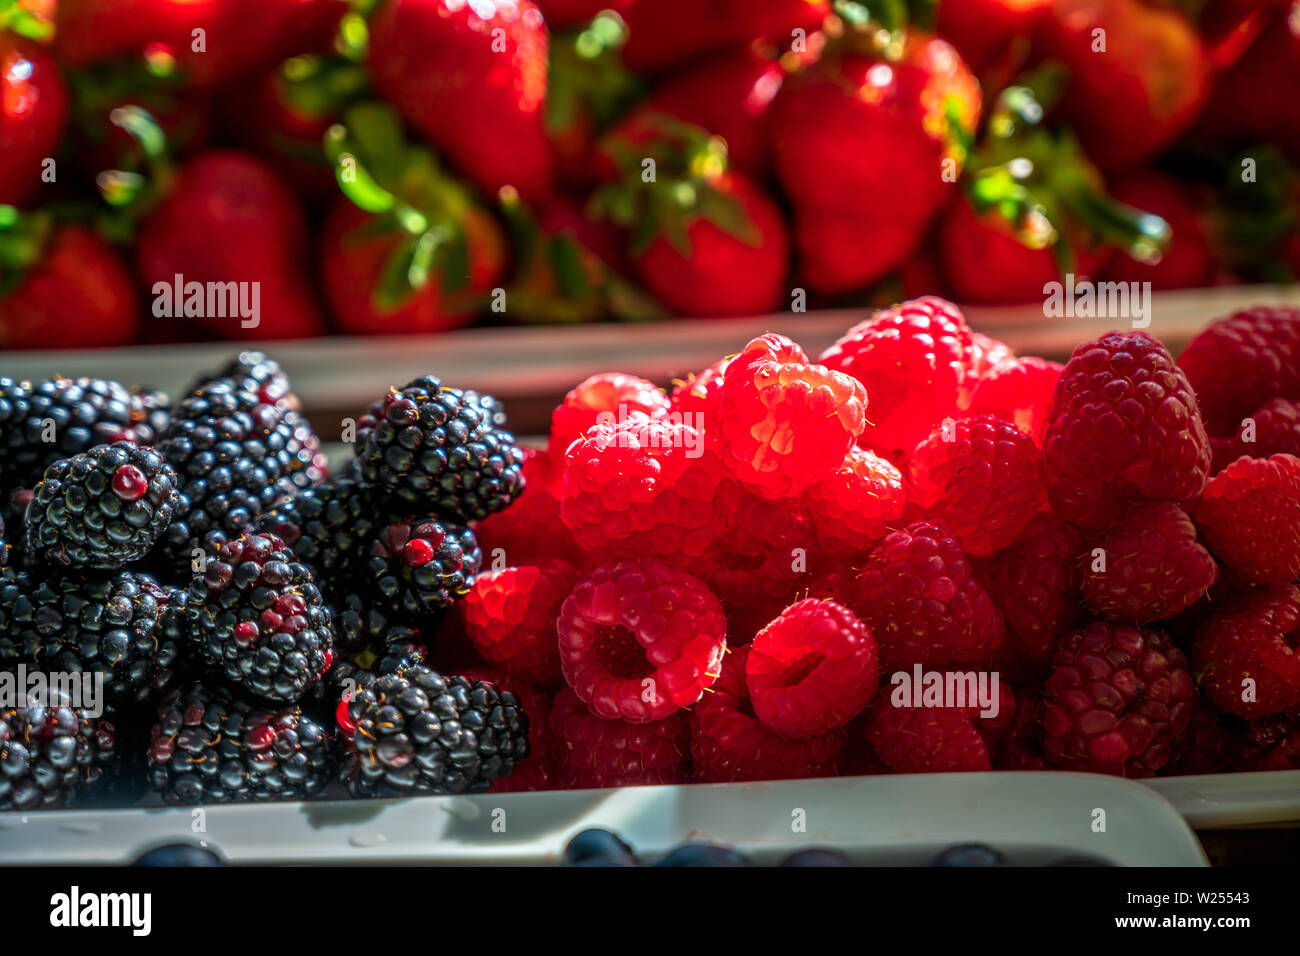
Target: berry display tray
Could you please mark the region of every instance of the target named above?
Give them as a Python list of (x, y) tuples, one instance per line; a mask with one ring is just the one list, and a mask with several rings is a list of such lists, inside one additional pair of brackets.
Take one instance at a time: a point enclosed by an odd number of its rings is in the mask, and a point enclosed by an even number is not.
[(696, 785), (385, 800), (228, 805), (191, 809), (77, 810), (0, 814), (0, 864), (123, 864), (164, 843), (201, 843), (233, 864), (327, 863), (332, 864), (414, 863), (547, 865), (559, 862), (569, 838), (586, 827), (601, 826), (617, 831), (649, 861), (685, 840), (712, 841), (736, 847), (771, 865), (799, 847), (830, 846), (867, 865), (923, 865), (949, 844), (976, 841), (998, 848), (1014, 865), (1044, 865), (1070, 857), (1115, 865), (1208, 866), (1195, 834), (1173, 806), (1153, 789), (1131, 781), (1094, 774), (1009, 772), (842, 778), (748, 784)]
[(1268, 824), (1292, 824), (1300, 826), (1300, 770), (1288, 771), (1254, 772), (1158, 778), (1146, 781), (1146, 785), (1170, 801), (1178, 811), (1195, 829), (1206, 829)]

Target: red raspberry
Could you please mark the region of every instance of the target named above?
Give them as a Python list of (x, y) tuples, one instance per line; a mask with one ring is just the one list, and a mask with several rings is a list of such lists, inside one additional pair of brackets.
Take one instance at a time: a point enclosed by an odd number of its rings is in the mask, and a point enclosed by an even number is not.
[(866, 739), (881, 760), (895, 772), (904, 773), (987, 771), (992, 769), (992, 757), (997, 751), (999, 740), (1015, 716), (1014, 692), (999, 682), (998, 714), (992, 717), (981, 717), (979, 704), (960, 706), (913, 706), (902, 685), (896, 686), (893, 693), (879, 695), (870, 710), (866, 726)]
[(703, 554), (724, 522), (729, 482), (715, 453), (703, 446), (703, 437), (691, 427), (662, 420), (644, 420), (595, 426), (569, 448), (561, 488), (561, 517), (579, 544), (600, 560), (658, 556), (683, 560)]
[(995, 760), (995, 768), (1002, 770), (1025, 771), (1047, 769), (1042, 754), (1039, 714), (1041, 703), (1039, 694), (1034, 691), (1019, 691), (1014, 694), (1015, 705), (1010, 725)]
[(1073, 525), (1059, 522), (1051, 515), (1040, 515), (1029, 523), (1020, 540), (994, 557), (989, 570), (989, 589), (995, 604), (1004, 616), (1009, 631), (1010, 643), (1038, 663), (1050, 660), (1058, 638), (1073, 626), (1077, 617), (1078, 569), (1077, 559), (1083, 547), (1083, 536)]
[(481, 547), (486, 567), (498, 569), (509, 566), (542, 563), (552, 558), (560, 558), (578, 565), (584, 558), (572, 535), (561, 519), (561, 509), (558, 497), (558, 476), (549, 457), (538, 450), (527, 449), (522, 469), (526, 484), (523, 492), (509, 507), (493, 514), (475, 524), (475, 532)]
[(865, 449), (855, 448), (850, 451), (841, 465), (812, 484), (804, 493), (803, 499), (821, 547), (826, 553), (845, 555), (864, 552), (875, 546), (901, 519), (906, 504), (900, 471), (890, 462)]
[(490, 791), (499, 793), (530, 792), (560, 789), (559, 776), (553, 754), (553, 746), (550, 718), (553, 695), (544, 693), (526, 684), (510, 678), (490, 667), (478, 666), (461, 669), (455, 672), (471, 681), (484, 681), (492, 684), (500, 690), (511, 692), (519, 698), (522, 709), (529, 716), (529, 755), (523, 762), (518, 764), (512, 773), (493, 782)]
[(728, 356), (721, 359), (697, 375), (693, 374), (685, 380), (677, 382), (670, 398), (670, 411), (679, 415), (682, 422), (702, 430), (711, 436), (714, 432), (718, 423), (722, 399), (722, 388), (725, 372), (732, 359)]
[(1046, 432), (1056, 388), (1064, 368), (1061, 364), (1035, 357), (1024, 357), (1002, 362), (980, 378), (974, 388), (970, 409), (974, 413), (990, 413), (1015, 423), (1020, 430), (1032, 436), (1040, 448)]
[(971, 360), (967, 370), (967, 377), (972, 385), (985, 376), (1000, 364), (1015, 359), (1014, 350), (1006, 343), (979, 332), (971, 331)]
[(1278, 398), (1270, 400), (1241, 422), (1231, 438), (1211, 438), (1214, 458), (1213, 472), (1217, 473), (1240, 457), (1266, 458), (1276, 454), (1289, 454), (1300, 458), (1300, 400)]
[(948, 419), (917, 447), (908, 464), (909, 499), (928, 509), (931, 515), (946, 522), (968, 554), (984, 556), (993, 554), (1015, 541), (1031, 518), (1047, 508), (1046, 494), (1039, 476), (1039, 451), (1032, 439), (1009, 422), (990, 415), (980, 415), (955, 421)]
[(566, 682), (598, 717), (642, 722), (663, 719), (678, 709), (695, 703), (717, 679), (725, 646), (726, 622), (718, 600), (697, 577), (657, 561), (646, 560), (603, 566), (579, 582), (562, 607), (557, 626), (561, 665)]
[(1040, 718), (1044, 733), (1043, 752), (1046, 763), (1055, 768), (1136, 777), (1151, 777), (1169, 762), (1188, 725), (1196, 690), (1185, 656), (1164, 633), (1096, 621), (1085, 628), (1068, 632), (1060, 641), (1047, 682)]
[(1207, 546), (1227, 565), (1252, 582), (1268, 585), (1288, 584), (1300, 578), (1300, 458), (1281, 454), (1266, 459), (1240, 458), (1213, 478), (1192, 514)]
[(842, 727), (866, 706), (878, 688), (879, 674), (877, 647), (869, 630), (851, 611), (834, 601), (810, 598), (791, 605), (755, 636), (746, 665), (745, 678), (754, 713), (767, 728), (786, 737), (808, 737)]
[(870, 421), (862, 435), (862, 443), (893, 451), (907, 452), (924, 439), (938, 422), (956, 414), (968, 371), (976, 362), (971, 333), (958, 307), (938, 297), (926, 296), (882, 311), (854, 327), (822, 354), (820, 361), (829, 369), (850, 374), (866, 387), (870, 401)]
[(540, 566), (530, 565), (480, 573), (459, 605), (470, 640), (483, 659), (502, 668), (506, 675), (537, 686), (552, 687), (562, 683), (556, 627), (556, 621), (562, 605), (578, 580), (579, 572), (567, 561), (555, 560)]
[(1217, 773), (1228, 768), (1231, 762), (1235, 741), (1233, 735), (1223, 725), (1221, 713), (1204, 694), (1198, 694), (1194, 703), (1185, 738), (1175, 749), (1175, 758), (1162, 772), (1167, 775), (1193, 775)]
[(1238, 312), (1213, 324), (1196, 336), (1181, 353), (1179, 363), (1196, 392), (1207, 426), (1214, 435), (1225, 436), (1233, 434), (1240, 426), (1242, 419), (1270, 399), (1281, 397), (1300, 400), (1300, 308), (1261, 306)]
[(1203, 691), (1217, 707), (1228, 713), (1248, 719), (1282, 713), (1300, 707), (1300, 591), (1300, 587), (1289, 585), (1269, 589), (1249, 591), (1214, 613), (1199, 631), (1192, 649), (1192, 657)]
[(749, 647), (730, 648), (723, 662), (722, 674), (710, 693), (690, 711), (692, 759), (697, 779), (703, 782), (723, 782), (804, 778), (834, 775), (844, 749), (845, 739), (843, 732), (836, 730), (792, 740), (771, 730), (754, 716), (745, 678)]
[(918, 521), (888, 536), (872, 553), (863, 572), (848, 586), (853, 608), (868, 622), (879, 646), (883, 663), (891, 666), (987, 660), (1005, 638), (1005, 624), (983, 585), (975, 578), (971, 564), (947, 526), (937, 522)]
[(1169, 618), (1202, 598), (1217, 579), (1218, 567), (1210, 553), (1197, 542), (1195, 525), (1177, 503), (1166, 501), (1132, 504), (1122, 519), (1108, 529), (1082, 556), (1081, 592), (1086, 603), (1101, 616), (1118, 621), (1145, 623)]
[(552, 413), (548, 453), (557, 468), (562, 467), (567, 450), (572, 442), (584, 436), (592, 426), (603, 420), (614, 423), (635, 415), (643, 415), (648, 418), (662, 418), (669, 409), (669, 401), (663, 390), (651, 382), (636, 376), (615, 372), (592, 375), (570, 391)]
[(567, 789), (579, 789), (685, 783), (689, 777), (689, 733), (686, 715), (678, 710), (662, 720), (639, 723), (598, 718), (571, 690), (564, 688), (555, 696), (550, 717), (552, 748), (561, 786)]
[(1112, 332), (1077, 348), (1060, 379), (1044, 445), (1043, 475), (1053, 507), (1061, 518), (1089, 528), (1100, 528), (1118, 519), (1129, 502), (1138, 498), (1166, 498), (1182, 502), (1198, 497), (1206, 485), (1209, 467), (1209, 444), (1191, 387), (1162, 344), (1143, 332)]
[(1244, 739), (1238, 747), (1235, 757), (1235, 769), (1246, 771), (1300, 770), (1300, 715), (1275, 715), (1251, 722), (1246, 728)]
[(801, 349), (786, 337), (771, 332), (750, 342), (728, 365), (723, 379), (718, 438), (726, 465), (739, 480), (758, 493), (774, 499), (797, 494), (822, 475), (837, 467), (864, 429), (867, 397), (863, 386), (851, 377), (811, 363)]

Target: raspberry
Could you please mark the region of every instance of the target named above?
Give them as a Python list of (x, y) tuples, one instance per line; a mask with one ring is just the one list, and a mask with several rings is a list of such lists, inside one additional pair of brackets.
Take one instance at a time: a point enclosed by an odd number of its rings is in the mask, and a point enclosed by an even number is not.
[(1082, 595), (1088, 606), (1105, 618), (1139, 624), (1166, 619), (1197, 602), (1217, 580), (1218, 566), (1207, 550), (1197, 542), (1195, 526), (1181, 507), (1174, 502), (1135, 502), (1120, 521), (1110, 527), (1083, 556)]
[(1140, 497), (1191, 501), (1205, 489), (1209, 468), (1209, 444), (1191, 387), (1162, 344), (1143, 332), (1112, 332), (1076, 348), (1059, 381), (1043, 449), (1043, 475), (1053, 507), (1060, 517), (1085, 527), (1102, 527), (1118, 519), (1129, 502)]
[(831, 370), (849, 374), (865, 386), (870, 399), (870, 421), (861, 436), (861, 442), (892, 451), (909, 451), (925, 438), (938, 422), (957, 413), (968, 369), (973, 368), (976, 358), (970, 331), (960, 310), (954, 304), (930, 295), (886, 309), (854, 327), (822, 354), (820, 361)]
[(566, 561), (556, 560), (541, 566), (527, 565), (479, 574), (460, 604), (467, 632), (476, 649), (485, 661), (502, 667), (507, 675), (537, 686), (555, 686), (562, 682), (556, 632), (556, 620), (562, 605), (578, 579), (578, 571)]
[(1009, 643), (1037, 662), (1049, 661), (1059, 637), (1073, 626), (1077, 617), (1078, 568), (1077, 559), (1083, 544), (1082, 534), (1072, 525), (1059, 522), (1050, 515), (1041, 515), (1030, 521), (1018, 542), (993, 557), (988, 579), (990, 592), (997, 608), (1004, 615), (1009, 633)]
[(811, 363), (800, 347), (786, 337), (771, 333), (752, 340), (728, 366), (723, 380), (718, 437), (725, 462), (738, 479), (759, 494), (773, 498), (796, 495), (822, 475), (839, 466), (864, 427), (867, 396), (862, 384), (851, 377)]
[(970, 409), (972, 413), (990, 413), (1014, 422), (1020, 430), (1032, 436), (1040, 448), (1046, 432), (1056, 387), (1064, 367), (1059, 363), (1035, 357), (1022, 357), (1001, 362), (982, 376), (974, 387)]
[(1216, 706), (1227, 713), (1250, 719), (1284, 712), (1300, 707), (1300, 613), (1300, 587), (1289, 585), (1265, 590), (1249, 591), (1213, 614), (1199, 630), (1192, 648), (1192, 657), (1202, 690)]
[(721, 359), (698, 374), (693, 374), (685, 380), (678, 381), (670, 397), (670, 409), (681, 417), (680, 421), (698, 428), (711, 435), (718, 424), (722, 398), (722, 388), (725, 372), (732, 359), (728, 356)]
[(833, 601), (811, 598), (793, 604), (756, 635), (746, 662), (745, 679), (754, 713), (766, 728), (788, 737), (809, 737), (842, 727), (869, 703), (879, 683), (878, 655), (874, 639), (865, 625), (848, 609)]
[(968, 382), (972, 384), (982, 379), (1000, 364), (1015, 359), (1014, 350), (1006, 343), (979, 332), (971, 331), (971, 360), (966, 369)]
[(564, 603), (557, 624), (561, 665), (566, 682), (598, 717), (644, 722), (663, 719), (678, 709), (693, 704), (717, 680), (725, 647), (726, 622), (718, 600), (698, 578), (658, 561), (646, 560), (604, 566), (580, 581)]
[(1042, 756), (1041, 737), (1041, 727), (1039, 721), (1040, 699), (1038, 693), (1031, 691), (1021, 691), (1014, 694), (1015, 703), (1010, 724), (1000, 747), (994, 765), (996, 769), (1017, 771), (1044, 770), (1046, 766)]
[(1196, 391), (1207, 426), (1214, 435), (1231, 435), (1240, 425), (1242, 419), (1270, 399), (1281, 397), (1300, 400), (1300, 308), (1261, 306), (1235, 313), (1205, 329), (1188, 344), (1178, 362)]
[(884, 661), (888, 666), (986, 660), (1005, 638), (1005, 624), (987, 591), (974, 576), (970, 562), (945, 524), (920, 520), (889, 536), (873, 551), (862, 574), (849, 586), (853, 607), (871, 627)]
[(561, 517), (579, 545), (604, 560), (660, 556), (671, 558), (695, 557), (703, 553), (722, 524), (728, 483), (716, 454), (702, 446), (702, 436), (691, 427), (662, 420), (634, 420), (613, 425), (600, 423), (569, 448), (561, 488)]
[(915, 707), (893, 699), (899, 695), (900, 687), (892, 694), (881, 694), (871, 707), (865, 729), (866, 739), (881, 760), (895, 772), (904, 773), (986, 771), (991, 769), (999, 738), (1014, 716), (1014, 694), (1007, 686), (999, 684), (998, 714), (994, 717), (980, 717), (980, 705)]
[(969, 555), (990, 555), (1014, 542), (1031, 518), (1047, 508), (1046, 494), (1039, 476), (1039, 451), (1033, 440), (1009, 422), (990, 415), (980, 415), (956, 421), (947, 420), (917, 447), (908, 464), (909, 499), (927, 508), (933, 517), (945, 520)]
[(1268, 585), (1288, 584), (1300, 578), (1300, 458), (1281, 454), (1266, 459), (1240, 458), (1213, 478), (1192, 515), (1208, 547), (1227, 565), (1252, 582)]
[(522, 469), (525, 485), (524, 491), (509, 508), (491, 515), (476, 524), (475, 531), (488, 567), (499, 567), (543, 563), (550, 558), (560, 558), (578, 565), (582, 560), (582, 553), (561, 518), (561, 508), (558, 496), (560, 477), (549, 456), (535, 449), (527, 449)]
[(796, 739), (789, 739), (771, 730), (755, 717), (745, 679), (747, 659), (752, 651), (747, 647), (730, 648), (723, 662), (722, 673), (710, 694), (692, 709), (690, 716), (691, 752), (697, 779), (703, 782), (724, 782), (833, 776), (844, 749), (844, 734), (837, 730)]
[(1175, 759), (1165, 768), (1164, 773), (1170, 775), (1192, 775), (1217, 773), (1228, 768), (1232, 759), (1232, 751), (1235, 741), (1233, 735), (1224, 727), (1221, 713), (1204, 694), (1198, 694), (1192, 710), (1185, 738), (1175, 749)]
[(900, 471), (890, 462), (865, 449), (853, 448), (838, 468), (822, 477), (806, 490), (802, 498), (822, 549), (829, 554), (852, 554), (867, 551), (885, 537), (902, 516), (906, 504)]
[(1241, 456), (1264, 458), (1277, 454), (1289, 454), (1300, 458), (1300, 400), (1277, 398), (1265, 403), (1239, 425), (1231, 438), (1211, 438), (1214, 457), (1213, 472), (1217, 473)]
[(1291, 770), (1300, 769), (1300, 716), (1288, 715), (1276, 715), (1251, 722), (1246, 728), (1245, 737), (1238, 749), (1235, 762), (1235, 769), (1246, 771)]
[(1060, 641), (1047, 682), (1040, 720), (1044, 731), (1043, 752), (1047, 764), (1059, 769), (1100, 772), (1129, 777), (1151, 777), (1169, 762), (1189, 723), (1196, 690), (1185, 656), (1164, 633), (1096, 621), (1085, 628), (1068, 632)]
[(600, 420), (621, 421), (630, 415), (643, 415), (648, 418), (662, 418), (669, 409), (669, 400), (662, 390), (653, 383), (639, 377), (622, 373), (609, 372), (591, 376), (570, 391), (552, 413), (548, 455), (557, 467), (562, 467), (568, 447)]
[(662, 720), (638, 723), (621, 720), (605, 720), (592, 714), (586, 705), (566, 687), (555, 696), (550, 719), (551, 737), (561, 786), (567, 789), (577, 789), (685, 783), (689, 775), (689, 741), (687, 716), (678, 710)]

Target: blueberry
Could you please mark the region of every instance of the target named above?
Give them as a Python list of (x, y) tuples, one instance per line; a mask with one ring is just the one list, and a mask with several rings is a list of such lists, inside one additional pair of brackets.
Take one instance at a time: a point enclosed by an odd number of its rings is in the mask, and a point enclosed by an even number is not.
[(753, 861), (747, 856), (727, 847), (704, 843), (684, 843), (670, 851), (657, 865), (663, 867), (742, 867), (755, 865)]
[(797, 851), (784, 859), (779, 865), (785, 867), (849, 867), (855, 865), (848, 857), (837, 851), (826, 848), (814, 847)]
[(139, 867), (218, 867), (226, 865), (217, 854), (207, 849), (184, 843), (175, 843), (156, 847), (138, 858), (132, 865)]
[(635, 865), (637, 862), (632, 848), (613, 832), (599, 828), (590, 828), (580, 832), (571, 839), (565, 850), (565, 865), (602, 866), (612, 866)]
[(939, 853), (931, 862), (930, 866), (947, 867), (978, 867), (1006, 865), (1006, 860), (1000, 852), (984, 844), (978, 843), (968, 843), (949, 846)]

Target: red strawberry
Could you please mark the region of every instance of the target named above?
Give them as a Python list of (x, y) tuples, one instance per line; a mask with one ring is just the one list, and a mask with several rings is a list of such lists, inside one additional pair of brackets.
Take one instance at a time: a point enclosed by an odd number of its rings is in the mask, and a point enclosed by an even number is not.
[(806, 34), (818, 29), (830, 11), (828, 0), (641, 0), (622, 12), (631, 33), (623, 55), (627, 65), (636, 71), (651, 72), (719, 50), (743, 48), (756, 39), (770, 39), (788, 49), (797, 28)]
[(1168, 223), (1171, 231), (1169, 245), (1156, 263), (1140, 263), (1122, 251), (1102, 273), (1107, 280), (1151, 282), (1154, 289), (1170, 289), (1208, 286), (1214, 277), (1215, 265), (1198, 204), (1187, 187), (1171, 177), (1153, 170), (1143, 170), (1124, 175), (1111, 184), (1111, 195), (1119, 201), (1158, 215)]
[(1184, 15), (1170, 6), (1146, 4), (1140, 0), (1052, 0), (1038, 36), (1042, 57), (1061, 61), (1071, 73), (1061, 111), (1078, 135), (1088, 155), (1104, 169), (1135, 165), (1156, 153), (1192, 125), (1209, 91), (1209, 65), (1203, 44)]
[(775, 171), (794, 209), (801, 278), (817, 294), (832, 296), (850, 292), (879, 280), (910, 258), (935, 215), (954, 194), (956, 174), (964, 157), (953, 123), (973, 132), (981, 109), (978, 83), (949, 44), (913, 29), (899, 45), (877, 49), (876, 34), (850, 30), (839, 42), (830, 44), (818, 61), (787, 78), (768, 113)]
[[(179, 169), (167, 195), (142, 223), (136, 245), (136, 265), (147, 288), (160, 283), (172, 288), (177, 275), (185, 282), (259, 282), (260, 316), (257, 326), (244, 328), (241, 316), (206, 316), (199, 320), (210, 329), (231, 338), (274, 339), (313, 336), (324, 331), (307, 275), (307, 226), (293, 194), (267, 165), (245, 153), (217, 149), (200, 154)], [(180, 325), (190, 319), (175, 317), (160, 320)]]
[(1051, 0), (951, 0), (939, 4), (936, 33), (955, 47), (972, 70), (980, 74), (1017, 39), (1022, 43), (1033, 34), (1039, 18)]
[(68, 94), (53, 58), (37, 45), (21, 38), (0, 32), (0, 204), (20, 205), (31, 199), (40, 187), (44, 160), (53, 158), (58, 149), (68, 112)]
[(396, 105), (406, 120), (468, 177), (491, 194), (509, 183), (526, 199), (538, 199), (551, 192), (551, 155), (543, 125), (543, 107), (546, 96), (548, 39), (540, 10), (527, 0), (387, 0), (371, 22), (368, 61), (376, 91)]
[[(8, 291), (0, 291), (0, 349), (57, 348), (82, 348), (126, 345), (136, 338), (139, 328), (136, 294), (131, 277), (118, 254), (83, 225), (57, 226), (38, 252), (38, 258)], [(0, 280), (4, 280), (4, 269), (0, 266)]]

